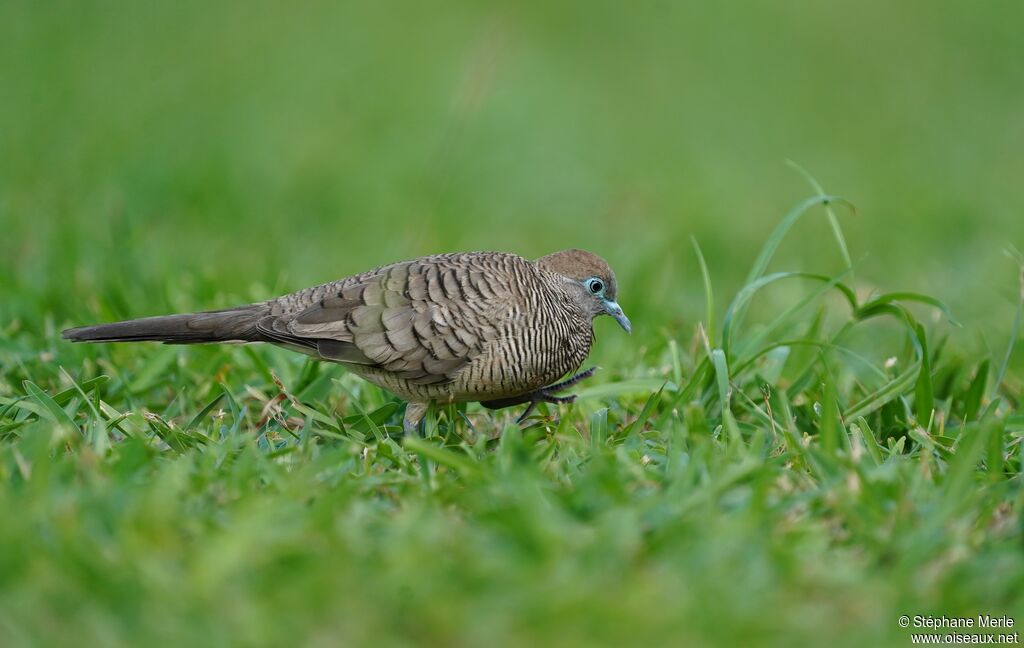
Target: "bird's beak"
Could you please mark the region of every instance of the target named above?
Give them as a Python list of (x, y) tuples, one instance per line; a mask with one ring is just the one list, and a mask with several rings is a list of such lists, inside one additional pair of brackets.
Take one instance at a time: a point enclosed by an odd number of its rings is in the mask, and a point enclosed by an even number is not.
[(606, 313), (613, 317), (628, 334), (631, 334), (631, 324), (628, 318), (624, 313), (621, 307), (614, 301), (605, 301), (605, 309)]

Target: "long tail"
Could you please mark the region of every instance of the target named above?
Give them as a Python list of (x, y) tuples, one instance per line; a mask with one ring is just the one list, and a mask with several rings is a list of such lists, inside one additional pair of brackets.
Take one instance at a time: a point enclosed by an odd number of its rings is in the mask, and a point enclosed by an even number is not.
[(156, 341), (168, 344), (187, 344), (238, 341), (260, 341), (264, 339), (256, 330), (256, 322), (269, 311), (268, 307), (262, 303), (230, 309), (186, 314), (151, 317), (98, 325), (67, 329), (62, 332), (63, 338), (76, 342), (121, 342)]

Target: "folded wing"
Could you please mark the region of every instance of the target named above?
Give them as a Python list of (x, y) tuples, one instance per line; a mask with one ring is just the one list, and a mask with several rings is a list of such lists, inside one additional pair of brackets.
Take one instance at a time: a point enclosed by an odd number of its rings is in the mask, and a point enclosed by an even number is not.
[(509, 293), (493, 268), (475, 268), (472, 257), (450, 255), (391, 265), (310, 291), (286, 297), (271, 305), (271, 313), (257, 322), (257, 330), (272, 341), (289, 346), (298, 346), (325, 359), (343, 363), (379, 367), (414, 383), (429, 384), (446, 382), (481, 352), (485, 343), (496, 336), (509, 308)]

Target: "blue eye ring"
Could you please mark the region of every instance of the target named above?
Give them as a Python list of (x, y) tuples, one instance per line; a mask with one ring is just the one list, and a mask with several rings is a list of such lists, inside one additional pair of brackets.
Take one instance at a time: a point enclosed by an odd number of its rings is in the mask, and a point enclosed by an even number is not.
[(596, 277), (588, 279), (585, 283), (586, 287), (591, 293), (596, 295), (601, 294), (604, 290), (605, 286), (603, 281)]

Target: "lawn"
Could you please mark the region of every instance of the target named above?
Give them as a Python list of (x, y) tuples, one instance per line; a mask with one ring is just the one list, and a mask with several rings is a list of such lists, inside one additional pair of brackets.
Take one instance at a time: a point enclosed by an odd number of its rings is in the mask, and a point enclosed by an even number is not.
[[(634, 8), (604, 3), (415, 6), (313, 3), (298, 11), (264, 3), (0, 3), (0, 511), (0, 646), (275, 645), (462, 646), (911, 645), (899, 616), (1008, 616), (1024, 624), (1023, 350), (1024, 132), (1021, 127), (1022, 4), (867, 3), (810, 7), (798, 2)], [(600, 253), (616, 268), (632, 337), (603, 317), (589, 365), (602, 367), (571, 406), (544, 406), (521, 426), (513, 410), (437, 407), (422, 438), (401, 435), (402, 403), (335, 366), (264, 346), (71, 345), (59, 338), (63, 327), (115, 319), (223, 307), (270, 297), (402, 258), (453, 250), (500, 249), (532, 257), (577, 245)]]

